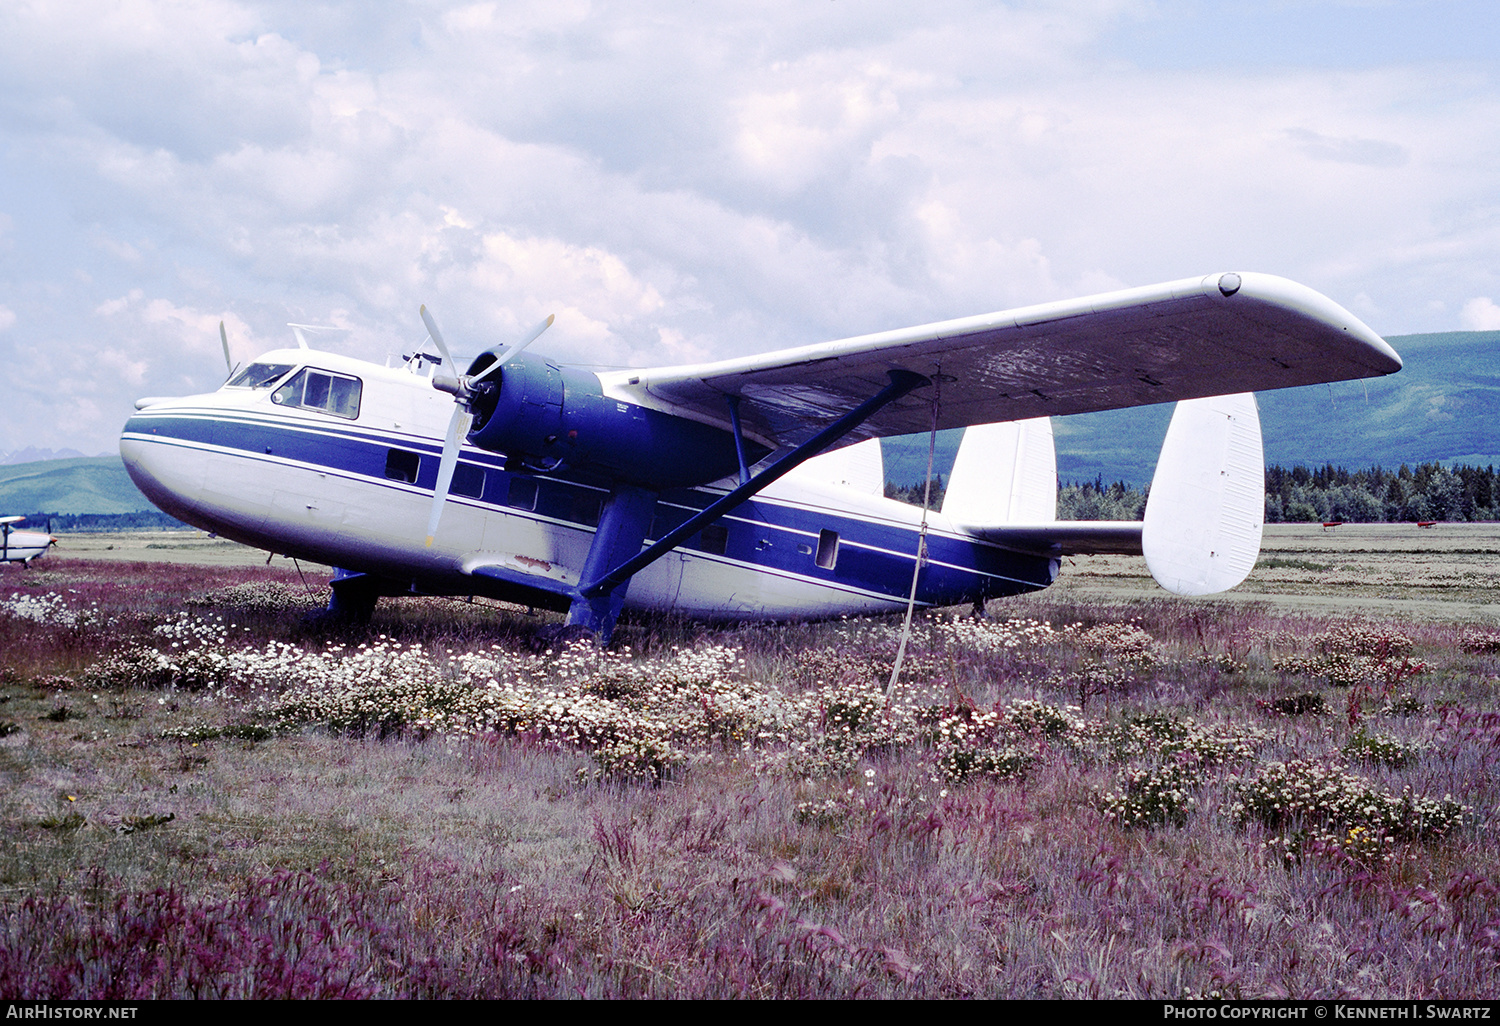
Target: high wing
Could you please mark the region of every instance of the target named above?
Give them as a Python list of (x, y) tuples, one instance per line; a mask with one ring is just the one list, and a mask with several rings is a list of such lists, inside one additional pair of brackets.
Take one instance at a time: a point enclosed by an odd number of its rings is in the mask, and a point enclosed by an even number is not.
[(1342, 307), (1313, 290), (1273, 275), (1229, 272), (1072, 300), (953, 320), (743, 358), (695, 365), (600, 374), (606, 395), (717, 426), (729, 426), (729, 399), (736, 397), (745, 434), (775, 449), (802, 443), (827, 421), (852, 409), (885, 386), (893, 368), (916, 372), (936, 382), (882, 408), (840, 442), (928, 431), (932, 423), (932, 399), (940, 388), (938, 427), (948, 428), (1119, 408), (1220, 394), (1255, 391), (1388, 374), (1401, 369), (1400, 358), (1383, 339)]

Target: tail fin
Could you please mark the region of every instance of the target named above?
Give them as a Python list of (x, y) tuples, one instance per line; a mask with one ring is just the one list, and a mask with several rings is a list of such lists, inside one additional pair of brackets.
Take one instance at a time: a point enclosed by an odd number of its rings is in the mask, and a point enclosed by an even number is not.
[(1226, 590), (1242, 583), (1257, 561), (1264, 518), (1264, 465), (1259, 417), (1253, 394), (1246, 393), (1178, 402), (1157, 465), (1147, 503), (1141, 543), (1152, 577), (1164, 588), (1180, 595), (1202, 595)]
[(885, 473), (880, 439), (870, 439), (822, 454), (806, 461), (788, 473), (787, 478), (793, 480), (812, 481), (852, 488), (865, 493), (879, 496), (884, 494)]
[(1050, 418), (967, 427), (957, 451), (941, 509), (943, 514), (959, 524), (978, 525), (1049, 522), (1055, 520), (1057, 487), (1055, 452)]

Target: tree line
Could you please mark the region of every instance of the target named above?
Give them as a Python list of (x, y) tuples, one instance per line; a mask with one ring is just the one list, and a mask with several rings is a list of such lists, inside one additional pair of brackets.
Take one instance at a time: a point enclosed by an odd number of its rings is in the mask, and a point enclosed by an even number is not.
[[(1493, 465), (1484, 468), (1464, 465), (1449, 467), (1433, 462), (1390, 469), (1377, 466), (1353, 471), (1327, 464), (1319, 468), (1270, 466), (1265, 471), (1266, 523), (1344, 521), (1365, 523), (1435, 521), (1500, 521), (1500, 476)], [(1064, 520), (1139, 520), (1144, 514), (1147, 491), (1118, 481), (1107, 485), (1098, 477), (1092, 482), (1064, 484), (1058, 491), (1058, 518)]]
[(1319, 469), (1270, 467), (1266, 473), (1266, 522), (1333, 521), (1338, 520), (1350, 522), (1481, 521), (1500, 520), (1500, 480), (1493, 465), (1484, 468), (1460, 465), (1449, 468), (1433, 462), (1391, 470), (1376, 466), (1354, 472), (1327, 464)]
[(44, 530), (50, 533), (78, 533), (135, 530), (157, 530), (188, 529), (189, 526), (167, 514), (155, 511), (140, 511), (120, 514), (72, 514), (39, 512), (25, 515), (25, 521), (18, 526), (24, 530)]

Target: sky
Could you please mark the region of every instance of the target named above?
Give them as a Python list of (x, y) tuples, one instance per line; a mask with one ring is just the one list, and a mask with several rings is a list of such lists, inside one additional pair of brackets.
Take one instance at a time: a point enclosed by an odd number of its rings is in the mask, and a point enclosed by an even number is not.
[(430, 307), (457, 354), (510, 341), (551, 312), (558, 320), (535, 348), (567, 363), (652, 366), (739, 355), (1232, 269), (1282, 274), (1326, 293), (1384, 335), (1500, 327), (1500, 6), (1489, 0), (1233, 0), (927, 0), (638, 0), (632, 3), (277, 0), (0, 0), (0, 350), (8, 370), (0, 404), (0, 452), (33, 447), (112, 453), (136, 397), (211, 391), (226, 377), (217, 324), (225, 321), (236, 361), (293, 342), (288, 321), (333, 326), (315, 345), (381, 363), (423, 344), (419, 305)]

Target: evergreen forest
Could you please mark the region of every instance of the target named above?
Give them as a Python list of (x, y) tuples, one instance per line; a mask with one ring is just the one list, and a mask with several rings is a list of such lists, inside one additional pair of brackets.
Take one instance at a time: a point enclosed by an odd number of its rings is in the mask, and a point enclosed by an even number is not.
[[(1391, 523), (1428, 521), (1461, 522), (1500, 520), (1500, 480), (1494, 466), (1478, 467), (1459, 465), (1448, 467), (1432, 461), (1414, 466), (1403, 464), (1394, 470), (1376, 466), (1353, 471), (1327, 464), (1319, 468), (1270, 466), (1266, 470), (1266, 523), (1325, 522)], [(1118, 481), (1107, 485), (1100, 477), (1091, 482), (1065, 484), (1058, 491), (1058, 518), (1065, 520), (1131, 520), (1143, 517), (1147, 492)]]

